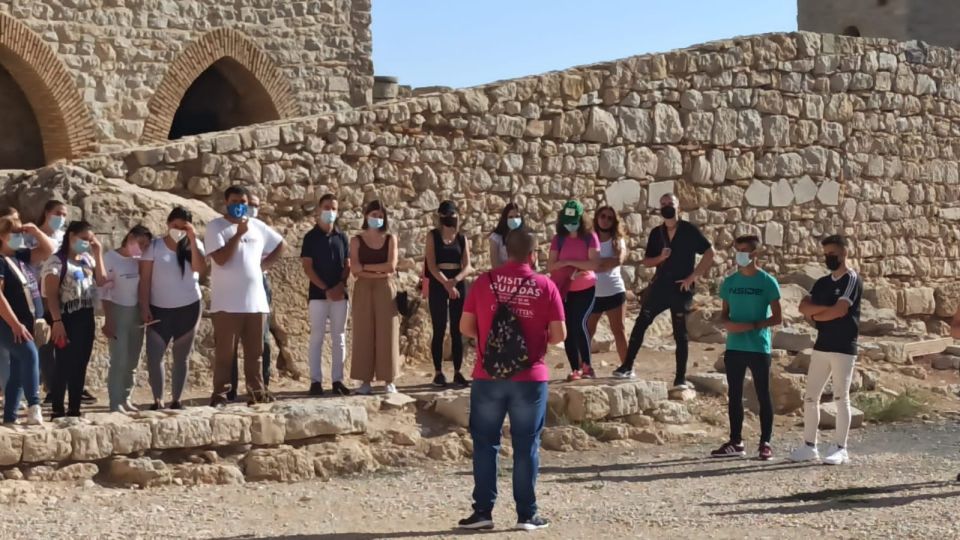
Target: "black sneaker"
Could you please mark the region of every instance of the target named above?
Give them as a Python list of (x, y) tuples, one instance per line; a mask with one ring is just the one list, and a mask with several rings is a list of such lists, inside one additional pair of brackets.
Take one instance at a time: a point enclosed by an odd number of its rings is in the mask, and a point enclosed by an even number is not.
[(184, 409), (184, 407), (181, 402), (182, 401), (172, 401), (170, 405), (169, 404), (169, 409), (174, 410), (180, 410)]
[(547, 528), (549, 525), (549, 521), (537, 515), (533, 517), (525, 520), (518, 521), (515, 528), (521, 530), (532, 531)]
[(322, 396), (323, 394), (322, 384), (318, 382), (311, 382), (308, 394), (312, 396)]
[(626, 379), (630, 379), (635, 377), (635, 373), (632, 367), (629, 367), (625, 365), (621, 365), (621, 366), (614, 370), (613, 373), (614, 378)]
[(333, 383), (332, 392), (337, 395), (344, 396), (349, 396), (351, 393), (350, 389), (345, 386), (341, 381), (337, 381)]
[(158, 411), (162, 409), (163, 409), (163, 405), (161, 401), (156, 401), (150, 406), (150, 410), (154, 411)]
[(447, 386), (447, 382), (445, 377), (442, 372), (437, 372), (432, 382), (433, 386), (442, 388)]
[(210, 403), (210, 407), (218, 409), (222, 409), (226, 407), (228, 403), (227, 400), (219, 396), (217, 396), (212, 398)]
[(735, 444), (731, 442), (727, 442), (718, 449), (711, 452), (710, 457), (715, 458), (724, 458), (741, 457), (745, 456), (745, 448), (743, 444)]
[(84, 389), (81, 395), (81, 402), (85, 404), (94, 404), (97, 402), (97, 398), (91, 394), (88, 390)]
[(460, 520), (458, 523), (458, 528), (470, 530), (489, 530), (494, 528), (494, 523), (490, 514), (486, 514), (474, 512), (468, 518)]
[(454, 373), (454, 384), (461, 387), (468, 387), (471, 383), (459, 372)]

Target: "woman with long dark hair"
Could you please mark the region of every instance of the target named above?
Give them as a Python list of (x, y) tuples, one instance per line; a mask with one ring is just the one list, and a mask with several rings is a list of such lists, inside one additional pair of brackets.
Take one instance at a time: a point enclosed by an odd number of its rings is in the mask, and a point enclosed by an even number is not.
[[(61, 247), (43, 266), (43, 292), (52, 323), (51, 339), (54, 344), (54, 369), (51, 392), (53, 417), (80, 416), (80, 412), (87, 368), (92, 351), (96, 331), (94, 314), (95, 288), (106, 283), (102, 255), (102, 247), (95, 235), (91, 224), (82, 220), (70, 222), (66, 230)], [(65, 410), (64, 402), (69, 391), (69, 403)]]
[(362, 385), (356, 390), (357, 394), (370, 394), (373, 379), (385, 381), (387, 393), (397, 393), (394, 381), (399, 374), (399, 315), (395, 301), (397, 291), (394, 276), (397, 267), (398, 253), (396, 237), (388, 233), (389, 222), (386, 208), (380, 201), (374, 200), (365, 207), (361, 233), (350, 240), (350, 270), (357, 279), (354, 285), (352, 311), (353, 331), (351, 363), (351, 378), (362, 381)]
[(187, 380), (190, 356), (201, 316), (202, 298), (199, 283), (200, 277), (207, 269), (203, 244), (197, 237), (192, 221), (192, 214), (184, 207), (175, 207), (168, 216), (166, 234), (153, 240), (140, 260), (139, 305), (142, 318), (146, 325), (146, 349), (149, 381), (154, 399), (153, 410), (163, 409), (164, 379), (163, 357), (172, 341), (173, 368), (171, 378), (172, 387), (170, 409), (182, 409), (181, 396)]
[(600, 242), (599, 254), (600, 258), (599, 268), (596, 273), (596, 296), (594, 306), (588, 322), (589, 334), (592, 340), (601, 317), (606, 313), (621, 364), (625, 358), (627, 343), (625, 328), (624, 306), (626, 301), (626, 289), (621, 272), (621, 266), (626, 259), (627, 251), (623, 233), (617, 213), (611, 206), (603, 206), (594, 213), (594, 228)]
[(509, 202), (503, 209), (496, 227), (489, 237), (489, 252), (491, 269), (497, 269), (508, 261), (508, 257), (506, 247), (506, 238), (508, 233), (521, 227), (524, 223), (519, 207), (515, 202)]
[(143, 253), (148, 249), (153, 238), (152, 232), (142, 225), (136, 225), (125, 236), (119, 248), (104, 255), (104, 271), (107, 276), (107, 282), (101, 294), (101, 298), (105, 319), (102, 331), (108, 341), (110, 356), (108, 375), (109, 408), (112, 412), (137, 411), (130, 399), (134, 383), (134, 376), (143, 347), (144, 330), (138, 305), (139, 263)]
[(595, 233), (587, 229), (583, 219), (584, 207), (579, 201), (570, 200), (564, 206), (557, 221), (556, 234), (551, 243), (547, 269), (560, 292), (564, 302), (565, 319), (567, 334), (564, 344), (571, 370), (568, 380), (578, 380), (583, 377), (591, 378), (595, 376), (591, 363), (591, 349), (587, 326), (588, 318), (593, 309), (596, 279), (595, 271), (599, 268), (599, 241)]
[(433, 331), (431, 349), (435, 371), (434, 386), (445, 387), (447, 382), (442, 370), (443, 344), (448, 322), (451, 336), (451, 354), (454, 370), (453, 384), (464, 387), (469, 384), (461, 372), (463, 356), (463, 339), (459, 328), (462, 315), (466, 290), (464, 281), (472, 272), (469, 240), (460, 232), (458, 211), (454, 202), (447, 200), (440, 204), (437, 213), (439, 226), (429, 232), (425, 248), (425, 265), (429, 282), (429, 306)]

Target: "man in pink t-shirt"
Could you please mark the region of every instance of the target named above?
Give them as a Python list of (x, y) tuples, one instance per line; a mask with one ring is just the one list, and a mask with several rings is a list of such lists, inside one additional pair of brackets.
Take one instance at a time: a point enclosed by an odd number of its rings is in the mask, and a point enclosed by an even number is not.
[[(493, 529), (492, 513), (497, 494), (497, 466), (504, 420), (509, 413), (514, 453), (513, 488), (518, 517), (517, 528), (527, 530), (545, 528), (548, 522), (537, 514), (535, 488), (539, 464), (540, 435), (545, 423), (549, 374), (545, 359), (548, 345), (564, 342), (565, 334), (563, 304), (557, 287), (548, 277), (534, 273), (531, 264), (536, 248), (536, 238), (526, 227), (509, 232), (506, 243), (509, 260), (505, 265), (478, 278), (466, 298), (460, 327), (464, 336), (477, 338), (477, 354), (471, 390), (470, 413), (470, 429), (473, 440), (474, 502), (472, 515), (458, 523), (464, 529)], [(507, 303), (519, 322), (532, 366), (508, 380), (495, 380), (483, 369), (483, 354), (498, 302)]]

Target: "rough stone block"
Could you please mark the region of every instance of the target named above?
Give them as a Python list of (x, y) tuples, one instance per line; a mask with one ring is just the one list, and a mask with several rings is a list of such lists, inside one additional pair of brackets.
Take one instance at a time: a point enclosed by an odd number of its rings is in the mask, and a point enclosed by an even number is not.
[(613, 418), (618, 418), (634, 414), (641, 412), (635, 388), (628, 385), (620, 384), (621, 385), (605, 386), (601, 387), (608, 397), (609, 411), (608, 417)]
[(251, 417), (250, 431), (251, 437), (251, 442), (256, 445), (275, 445), (282, 444), (286, 439), (286, 416), (276, 413), (259, 413)]
[(79, 425), (69, 427), (72, 444), (71, 461), (94, 461), (108, 457), (113, 454), (113, 433), (110, 427), (105, 425)]
[(916, 315), (931, 315), (935, 313), (936, 309), (936, 305), (934, 289), (929, 287), (912, 287), (905, 289), (901, 289), (898, 293), (898, 297), (897, 310), (899, 314), (907, 316)]
[(23, 436), (15, 430), (4, 427), (0, 427), (0, 466), (14, 465), (20, 462), (23, 454)]
[(626, 142), (645, 143), (653, 142), (654, 135), (652, 111), (645, 109), (626, 107), (621, 107), (617, 109), (621, 135)]
[[(837, 406), (835, 402), (820, 403), (820, 420), (819, 429), (835, 429), (837, 422)], [(851, 428), (858, 428), (862, 426), (864, 421), (864, 412), (856, 408), (851, 406)]]
[(179, 414), (156, 420), (151, 426), (153, 436), (152, 449), (189, 448), (207, 446), (213, 443), (210, 417), (197, 414)]
[(723, 396), (727, 395), (728, 389), (728, 385), (726, 375), (721, 373), (701, 373), (687, 375), (687, 381), (692, 384), (697, 391), (702, 393)]
[(111, 440), (114, 454), (124, 455), (148, 450), (152, 447), (153, 439), (153, 434), (152, 421), (129, 421), (125, 422), (118, 422), (106, 424), (111, 433)]
[(648, 207), (653, 208), (660, 208), (660, 198), (664, 195), (674, 193), (675, 185), (674, 181), (666, 181), (664, 182), (655, 182), (651, 183), (648, 189)]
[(771, 189), (769, 185), (759, 180), (754, 180), (746, 191), (745, 195), (748, 203), (752, 206), (764, 208), (769, 207), (770, 203), (770, 199)]
[(23, 450), (22, 461), (26, 462), (61, 461), (68, 459), (72, 452), (71, 435), (68, 429), (58, 428), (48, 424), (38, 428), (31, 428), (23, 433)]
[(246, 478), (250, 481), (267, 480), (286, 482), (295, 482), (309, 479), (315, 477), (315, 466), (313, 456), (305, 450), (286, 446), (276, 448), (252, 449), (244, 458), (242, 463)]
[(618, 212), (633, 211), (637, 210), (641, 201), (642, 193), (642, 189), (640, 183), (635, 180), (630, 179), (626, 179), (612, 183), (605, 191), (605, 198), (608, 204)]
[(590, 111), (583, 139), (591, 142), (612, 143), (616, 139), (618, 131), (617, 121), (614, 115), (598, 107), (593, 107)]
[(224, 413), (215, 413), (211, 418), (210, 422), (213, 441), (213, 445), (226, 446), (238, 444), (246, 444), (252, 442), (250, 430), (252, 421), (250, 417), (246, 415), (236, 415)]
[(461, 427), (469, 427), (470, 407), (470, 398), (469, 394), (461, 392), (449, 392), (438, 395), (434, 400), (434, 411), (441, 416)]
[(678, 142), (683, 138), (684, 130), (677, 109), (667, 104), (660, 103), (654, 106), (654, 143), (674, 143)]
[(639, 380), (623, 384), (626, 386), (632, 387), (636, 393), (639, 409), (645, 411), (654, 408), (658, 402), (668, 399), (668, 388), (666, 383), (662, 381)]
[(794, 327), (783, 327), (785, 328), (775, 329), (773, 334), (772, 345), (774, 349), (781, 349), (792, 352), (797, 352), (812, 348), (815, 342), (815, 338), (811, 331), (806, 328)]
[(566, 389), (567, 418), (571, 421), (580, 422), (587, 420), (598, 420), (606, 418), (611, 412), (609, 397), (604, 388), (597, 386), (571, 386)]
[(284, 415), (286, 419), (286, 441), (304, 439), (324, 435), (330, 435), (354, 433), (362, 433), (366, 431), (368, 420), (367, 412), (364, 407), (323, 400), (306, 400), (295, 402), (284, 403), (274, 407), (272, 411)]
[(601, 149), (599, 163), (599, 173), (601, 177), (608, 178), (618, 178), (626, 174), (626, 168), (625, 164), (626, 154), (624, 147), (620, 146), (612, 148)]
[(652, 414), (655, 419), (660, 422), (666, 424), (684, 424), (688, 423), (692, 420), (692, 416), (686, 406), (679, 402), (673, 401), (663, 401), (658, 403)]

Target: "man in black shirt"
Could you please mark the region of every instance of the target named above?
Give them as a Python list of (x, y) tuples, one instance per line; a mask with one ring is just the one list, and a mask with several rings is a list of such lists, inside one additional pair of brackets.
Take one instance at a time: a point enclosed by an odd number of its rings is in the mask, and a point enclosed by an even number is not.
[(808, 371), (807, 384), (804, 402), (804, 444), (790, 454), (791, 461), (811, 461), (820, 460), (817, 444), (820, 398), (828, 379), (833, 375), (833, 394), (837, 409), (837, 423), (834, 440), (823, 457), (823, 463), (837, 466), (849, 461), (846, 447), (851, 415), (849, 392), (857, 356), (860, 309), (863, 284), (860, 276), (846, 265), (847, 255), (847, 239), (836, 234), (821, 241), (827, 267), (831, 273), (819, 279), (799, 306), (800, 312), (817, 326), (818, 334)]
[[(624, 363), (614, 371), (614, 376), (620, 378), (634, 378), (634, 361), (643, 343), (645, 333), (656, 317), (665, 310), (670, 310), (676, 349), (676, 371), (674, 387), (686, 388), (685, 376), (688, 353), (686, 318), (692, 304), (695, 282), (707, 273), (713, 262), (714, 254), (711, 244), (703, 235), (696, 225), (680, 219), (678, 215), (679, 200), (674, 194), (664, 194), (660, 200), (660, 213), (665, 222), (651, 231), (646, 246), (645, 257), (641, 263), (647, 267), (656, 267), (656, 273), (650, 285), (644, 290), (641, 300), (641, 311), (631, 332)], [(695, 265), (697, 254), (703, 255), (700, 262)]]

